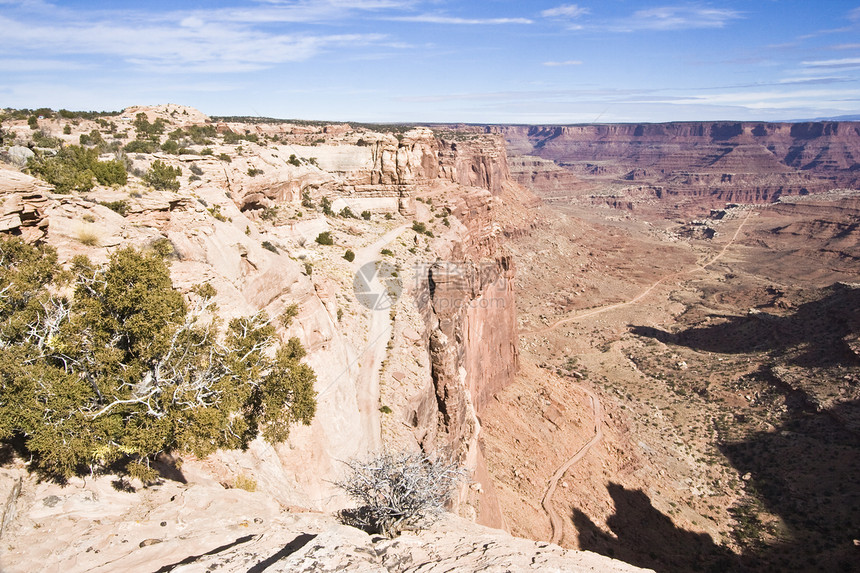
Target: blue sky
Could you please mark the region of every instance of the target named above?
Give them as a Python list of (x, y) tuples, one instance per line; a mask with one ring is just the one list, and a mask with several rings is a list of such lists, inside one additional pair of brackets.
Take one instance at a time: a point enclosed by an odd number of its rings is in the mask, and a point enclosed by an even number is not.
[(575, 3), (554, 1), (342, 0), (149, 1), (131, 6), (123, 2), (0, 0), (0, 107), (119, 109), (134, 104), (176, 103), (193, 106), (210, 115), (256, 115), (287, 118), (388, 122), (563, 123), (703, 120), (777, 120), (860, 114), (860, 0), (749, 0), (743, 1), (585, 0)]

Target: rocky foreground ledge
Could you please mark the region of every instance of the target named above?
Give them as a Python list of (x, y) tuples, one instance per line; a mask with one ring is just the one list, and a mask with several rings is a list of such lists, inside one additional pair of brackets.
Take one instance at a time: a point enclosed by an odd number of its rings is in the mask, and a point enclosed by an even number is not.
[(7, 573), (39, 571), (68, 573), (125, 571), (150, 573), (214, 571), (225, 572), (435, 572), (452, 571), (631, 572), (644, 570), (589, 552), (562, 549), (556, 545), (522, 539), (449, 515), (428, 530), (389, 539), (340, 524), (332, 515), (292, 508), (288, 511), (265, 494), (225, 487), (198, 474), (191, 485), (172, 481), (134, 491), (122, 491), (122, 484), (111, 478), (74, 479), (64, 486), (39, 481), (7, 469), (0, 478), (5, 493), (22, 479), (20, 494), (8, 507), (15, 515), (0, 538), (0, 569)]

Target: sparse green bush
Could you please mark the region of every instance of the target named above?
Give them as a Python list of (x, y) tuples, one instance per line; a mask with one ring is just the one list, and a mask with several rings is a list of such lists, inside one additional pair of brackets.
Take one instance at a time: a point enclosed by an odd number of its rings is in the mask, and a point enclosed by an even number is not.
[(309, 191), (302, 191), (302, 198), (301, 202), (302, 206), (308, 209), (314, 209), (315, 205), (312, 199)]
[(281, 322), (284, 327), (289, 327), (293, 320), (299, 313), (299, 308), (296, 303), (292, 303), (285, 308), (284, 312), (280, 315)]
[(181, 174), (181, 169), (178, 167), (169, 166), (160, 160), (156, 160), (152, 164), (150, 168), (143, 177), (144, 181), (152, 187), (159, 190), (166, 190), (179, 191), (180, 183), (177, 179)]
[[(110, 468), (149, 481), (156, 476), (149, 463), (161, 452), (188, 451), (202, 457), (219, 448), (244, 448), (260, 434), (272, 442), (284, 441), (293, 422), (309, 423), (315, 412), (314, 371), (299, 361), (303, 350), (297, 340), (277, 348), (274, 328), (263, 314), (231, 320), (220, 334), (218, 322), (203, 319), (211, 300), (194, 294), (191, 307), (173, 287), (163, 257), (129, 248), (115, 251), (107, 265), (98, 267), (84, 257), (75, 258), (70, 273), (62, 271), (53, 248), (30, 246), (16, 238), (0, 239), (0, 292), (6, 293), (0, 305), (0, 430), (0, 440), (16, 439), (23, 445), (32, 467), (59, 478)], [(71, 278), (74, 296), (65, 299), (56, 287)]]
[(300, 161), (295, 154), (291, 154), (288, 160), (288, 163), (296, 167), (301, 166), (301, 162)]
[(380, 250), (380, 254), (383, 255), (389, 256), (393, 256), (394, 253), (390, 249), (384, 248)]
[(332, 209), (331, 202), (327, 197), (323, 197), (320, 204), (323, 213), (328, 216), (334, 216), (334, 212)]
[(254, 177), (258, 175), (263, 174), (263, 170), (262, 169), (254, 168), (249, 168), (247, 171), (247, 175), (251, 177)]
[(126, 216), (128, 212), (129, 206), (128, 202), (124, 200), (117, 200), (119, 201), (105, 202), (100, 202), (100, 204), (106, 207), (123, 216)]
[(72, 191), (89, 191), (93, 186), (93, 179), (104, 185), (123, 185), (127, 183), (127, 174), (124, 164), (120, 161), (99, 162), (97, 149), (89, 149), (74, 145), (64, 146), (55, 156), (44, 156), (38, 155), (29, 160), (28, 169), (31, 173), (40, 177), (52, 185), (58, 193), (68, 193)]
[(343, 258), (349, 262), (353, 262), (355, 259), (355, 253), (351, 250), (347, 249), (345, 253), (344, 252)]
[(261, 246), (265, 249), (277, 254), (278, 253), (278, 249), (271, 242), (267, 241), (262, 241)]
[(356, 217), (353, 211), (347, 206), (343, 208), (342, 208), (339, 214), (341, 217), (346, 218), (356, 218)]
[(33, 142), (36, 147), (58, 149), (62, 147), (63, 141), (59, 138), (51, 136), (40, 130), (33, 132), (32, 136)]
[(201, 168), (196, 164), (192, 163), (190, 166), (190, 170), (192, 174), (199, 176), (203, 174), (203, 169)]
[(146, 140), (132, 140), (122, 148), (127, 153), (153, 153), (156, 151), (157, 147), (156, 143)]
[(224, 153), (220, 153), (218, 157), (218, 159), (227, 163), (231, 163), (232, 159), (228, 154)]
[(366, 210), (361, 212), (361, 216), (364, 220), (368, 220), (368, 222), (371, 218), (371, 212)]
[(260, 214), (260, 218), (265, 221), (273, 221), (277, 219), (279, 212), (279, 206), (267, 206), (262, 209), (262, 213)]
[(321, 233), (317, 236), (315, 240), (318, 244), (323, 245), (333, 245), (334, 243), (333, 239), (330, 232), (326, 231)]
[(414, 231), (420, 234), (423, 234), (427, 232), (427, 229), (425, 223), (416, 221), (413, 221), (412, 228)]

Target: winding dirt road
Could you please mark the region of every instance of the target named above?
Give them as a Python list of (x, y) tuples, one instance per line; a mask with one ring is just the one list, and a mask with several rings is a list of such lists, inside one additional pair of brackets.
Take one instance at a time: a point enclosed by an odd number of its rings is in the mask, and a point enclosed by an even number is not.
[[(593, 391), (581, 384), (575, 385), (588, 395), (592, 405), (594, 424), (594, 436), (560, 467), (556, 471), (550, 480), (542, 500), (542, 506), (550, 519), (552, 530), (551, 543), (558, 544), (562, 539), (564, 528), (564, 522), (553, 506), (553, 497), (559, 481), (570, 468), (581, 460), (593, 446), (597, 445), (603, 438), (603, 413), (602, 406), (598, 397)], [(546, 333), (564, 324), (577, 321), (622, 307), (634, 305), (643, 299), (659, 285), (669, 279), (693, 272), (705, 270), (725, 255), (729, 248), (736, 240), (753, 212), (751, 209), (738, 227), (732, 237), (715, 256), (706, 262), (701, 262), (689, 269), (669, 274), (661, 278), (630, 300), (590, 310), (578, 315), (561, 319), (541, 329), (522, 333), (522, 335), (532, 335)]]
[(600, 442), (603, 436), (602, 424), (603, 420), (602, 406), (596, 394), (584, 386), (577, 386), (586, 393), (590, 399), (593, 412), (595, 434), (590, 441), (583, 446), (557, 470), (550, 480), (549, 485), (542, 499), (542, 506), (550, 518), (552, 529), (551, 543), (558, 544), (561, 540), (563, 532), (563, 521), (560, 515), (555, 510), (552, 499), (559, 481), (568, 470), (585, 456), (591, 448)]
[(634, 305), (650, 294), (657, 286), (670, 279), (694, 272), (705, 270), (725, 255), (730, 246), (735, 242), (745, 224), (754, 211), (750, 211), (740, 224), (731, 239), (726, 243), (718, 254), (705, 263), (697, 263), (694, 267), (665, 275), (630, 300), (592, 309), (576, 315), (560, 319), (546, 326), (534, 330), (522, 332), (521, 336), (544, 334), (553, 330), (565, 324), (578, 321), (616, 309)]

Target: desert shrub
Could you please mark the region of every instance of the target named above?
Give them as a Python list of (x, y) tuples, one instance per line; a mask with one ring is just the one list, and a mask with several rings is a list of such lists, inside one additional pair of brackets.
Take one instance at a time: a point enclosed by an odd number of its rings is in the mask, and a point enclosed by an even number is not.
[(117, 200), (119, 201), (104, 202), (100, 202), (100, 204), (106, 207), (123, 216), (126, 216), (128, 212), (129, 206), (128, 202), (124, 200)]
[(90, 229), (84, 229), (78, 230), (76, 238), (83, 245), (91, 247), (95, 247), (99, 246), (100, 241), (99, 237), (95, 232)]
[(413, 221), (412, 228), (414, 231), (420, 234), (423, 234), (427, 232), (427, 229), (425, 223), (416, 221)]
[(302, 206), (308, 209), (314, 209), (315, 205), (312, 199), (309, 191), (302, 191), (301, 202)]
[(278, 253), (278, 249), (271, 242), (267, 241), (262, 241), (261, 246), (265, 249), (277, 254)]
[(345, 253), (344, 252), (343, 258), (349, 262), (353, 262), (355, 259), (355, 253), (351, 250), (347, 249)]
[(218, 159), (227, 163), (231, 163), (232, 159), (228, 154), (224, 153), (220, 153), (218, 157)]
[(364, 220), (368, 220), (368, 222), (371, 218), (371, 212), (366, 210), (361, 212), (361, 216)]
[(333, 245), (334, 243), (333, 239), (330, 232), (326, 230), (326, 232), (319, 233), (315, 240), (318, 244), (323, 245)]
[(32, 115), (28, 117), (28, 126), (33, 130), (37, 130), (39, 127), (38, 123), (38, 119), (36, 115)]
[(32, 137), (33, 142), (36, 147), (58, 149), (62, 147), (63, 141), (59, 138), (51, 136), (44, 132), (43, 130), (33, 132)]
[(138, 139), (144, 139), (144, 136), (156, 136), (163, 133), (166, 124), (161, 118), (157, 118), (154, 122), (150, 123), (145, 113), (141, 112), (135, 116), (133, 124), (136, 130)]
[(179, 155), (180, 145), (176, 141), (172, 139), (167, 139), (161, 146), (161, 150), (168, 154)]
[(199, 176), (203, 174), (203, 169), (201, 168), (196, 164), (192, 163), (190, 167), (190, 170), (192, 174)]
[(143, 178), (145, 182), (154, 188), (160, 190), (167, 190), (178, 191), (180, 184), (177, 179), (181, 174), (181, 168), (169, 166), (160, 160), (156, 160), (152, 164), (150, 168), (145, 174)]
[(148, 140), (133, 140), (124, 146), (123, 150), (128, 153), (154, 153), (157, 148), (157, 144)]
[(297, 157), (295, 154), (291, 154), (288, 160), (288, 163), (296, 167), (301, 166), (301, 162)]
[(357, 509), (341, 511), (341, 517), (345, 523), (394, 538), (403, 531), (420, 529), (430, 524), (444, 513), (446, 504), (450, 501), (454, 487), (464, 476), (464, 472), (457, 464), (431, 458), (425, 454), (404, 452), (392, 453), (379, 453), (368, 460), (353, 460), (346, 462), (349, 469), (347, 476), (335, 484), (361, 505)]
[(221, 212), (221, 205), (216, 204), (206, 210), (217, 220), (222, 222), (226, 222), (230, 219)]
[(96, 146), (100, 146), (106, 144), (100, 132), (94, 129), (88, 134), (81, 134), (79, 137), (79, 141), (82, 146), (87, 146), (91, 145)]
[(328, 216), (334, 216), (334, 212), (332, 208), (332, 203), (326, 196), (321, 199), (320, 205), (323, 213)]
[(346, 218), (356, 218), (356, 217), (353, 211), (347, 206), (343, 208), (342, 208), (339, 214), (341, 217)]
[(125, 163), (121, 160), (113, 160), (109, 161), (97, 161), (91, 165), (92, 170), (98, 182), (103, 185), (117, 185), (121, 186), (127, 184), (128, 175)]
[(250, 492), (255, 492), (257, 487), (257, 481), (253, 477), (247, 476), (245, 474), (241, 474), (235, 477), (233, 484), (233, 488), (240, 489)]
[(68, 135), (70, 135), (72, 131), (70, 125), (66, 124), (63, 129), (63, 134)]
[(280, 317), (281, 322), (284, 327), (289, 327), (293, 320), (299, 313), (299, 308), (297, 304), (293, 303), (286, 307), (284, 311)]
[(263, 174), (263, 170), (262, 169), (254, 168), (249, 168), (247, 171), (247, 175), (251, 177), (254, 177), (258, 175)]
[(93, 179), (97, 179), (100, 184), (107, 185), (119, 184), (124, 185), (127, 181), (127, 174), (124, 163), (120, 161), (99, 162), (98, 157), (98, 151), (74, 145), (64, 146), (55, 156), (44, 156), (38, 155), (30, 159), (28, 166), (29, 171), (33, 174), (52, 184), (58, 193), (68, 193), (72, 191), (89, 191), (94, 186)]
[[(114, 252), (108, 264), (98, 267), (84, 257), (77, 257), (67, 273), (57, 263), (56, 251), (47, 246), (31, 246), (16, 238), (0, 239), (0, 292), (4, 293), (0, 306), (0, 440), (19, 440), (35, 468), (57, 478), (110, 468), (147, 480), (155, 478), (149, 462), (161, 452), (188, 451), (202, 457), (219, 448), (244, 448), (260, 434), (274, 443), (285, 439), (293, 422), (309, 423), (315, 412), (314, 371), (300, 361), (299, 341), (278, 347), (274, 327), (263, 313), (232, 320), (223, 329), (220, 322), (204, 319), (212, 299), (193, 293), (189, 302), (173, 287), (162, 255), (128, 248)], [(73, 296), (63, 297), (57, 287), (71, 280)]]

